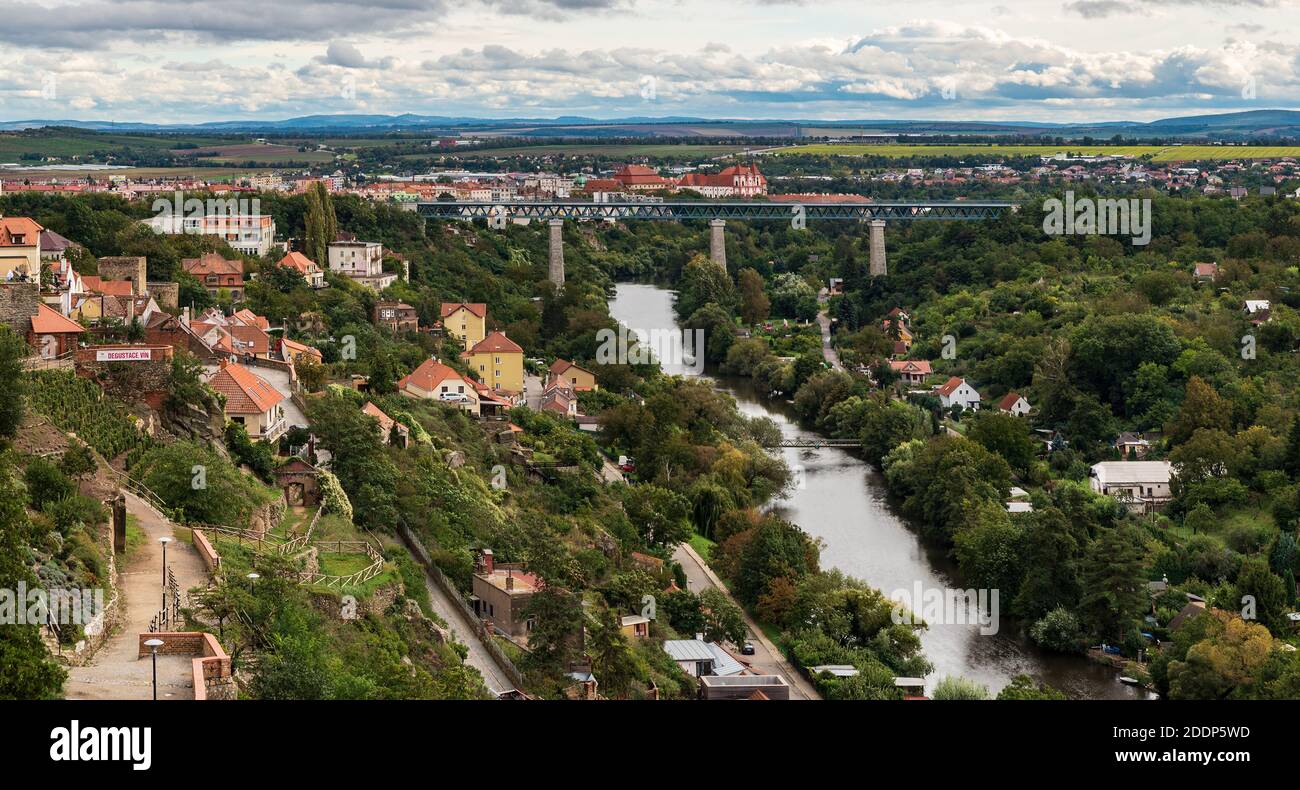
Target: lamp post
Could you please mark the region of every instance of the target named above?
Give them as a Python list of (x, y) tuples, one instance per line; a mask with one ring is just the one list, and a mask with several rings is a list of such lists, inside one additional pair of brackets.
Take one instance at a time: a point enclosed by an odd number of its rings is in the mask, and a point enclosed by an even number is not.
[(167, 607), (167, 600), (166, 596), (167, 586), (167, 571), (166, 554), (167, 546), (173, 539), (169, 536), (164, 536), (159, 539), (162, 546), (162, 607), (165, 611)]
[(250, 582), (250, 593), (254, 588), (256, 580), (260, 578), (259, 574), (255, 572), (251, 572), (246, 575), (246, 577)]
[(161, 639), (153, 638), (146, 641), (145, 645), (151, 648), (152, 668), (153, 679), (152, 683), (153, 689), (153, 700), (157, 701), (157, 669), (156, 660), (158, 647), (163, 645), (164, 643)]

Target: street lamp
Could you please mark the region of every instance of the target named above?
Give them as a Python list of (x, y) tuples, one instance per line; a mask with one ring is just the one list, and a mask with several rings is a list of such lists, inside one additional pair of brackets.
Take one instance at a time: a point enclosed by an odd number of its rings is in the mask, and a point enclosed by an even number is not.
[(167, 586), (167, 571), (166, 554), (167, 546), (173, 539), (169, 536), (164, 536), (159, 539), (162, 546), (162, 609), (167, 609), (167, 603), (166, 594)]
[(157, 667), (156, 662), (157, 652), (157, 648), (164, 644), (163, 640), (157, 638), (153, 638), (146, 641), (144, 644), (151, 648), (153, 683), (153, 700), (157, 701)]
[(260, 578), (259, 574), (255, 572), (251, 572), (246, 575), (250, 582), (250, 594), (253, 590), (255, 585), (256, 580)]

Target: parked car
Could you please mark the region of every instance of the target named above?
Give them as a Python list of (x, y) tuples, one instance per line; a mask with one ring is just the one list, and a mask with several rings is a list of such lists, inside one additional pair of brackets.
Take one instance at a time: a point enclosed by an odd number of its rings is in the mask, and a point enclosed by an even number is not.
[(746, 641), (742, 647), (741, 651), (743, 655), (754, 655), (756, 651), (754, 646), (752, 642)]
[(630, 456), (620, 455), (619, 457), (618, 466), (621, 472), (631, 473), (636, 471), (635, 462)]

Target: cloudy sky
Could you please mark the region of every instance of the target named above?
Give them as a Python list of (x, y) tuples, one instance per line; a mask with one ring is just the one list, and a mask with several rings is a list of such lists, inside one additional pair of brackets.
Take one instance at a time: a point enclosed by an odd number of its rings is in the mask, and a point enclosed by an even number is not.
[(365, 5), (313, 0), (0, 0), (0, 119), (84, 119), (173, 123), (340, 113), (404, 113), (489, 117), (609, 117), (685, 115), (724, 118), (879, 119), (1151, 120), (1178, 114), (1300, 106), (1300, 0), (910, 0), (886, 4), (856, 0), (376, 0)]

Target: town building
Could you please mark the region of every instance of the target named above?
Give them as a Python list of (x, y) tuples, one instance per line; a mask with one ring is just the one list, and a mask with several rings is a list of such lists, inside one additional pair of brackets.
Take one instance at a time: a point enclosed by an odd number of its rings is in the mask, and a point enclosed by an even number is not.
[(461, 408), (475, 415), (479, 415), (479, 394), (472, 382), (453, 369), (431, 357), (409, 374), (398, 381), (396, 385), (398, 391), (408, 397), (438, 400)]
[(493, 628), (516, 638), (526, 638), (535, 625), (535, 619), (524, 614), (535, 592), (542, 588), (541, 581), (536, 575), (526, 572), (517, 564), (496, 565), (491, 550), (483, 550), (472, 578), (472, 591), (471, 602), (476, 616), (491, 623)]
[(388, 415), (373, 403), (368, 401), (362, 408), (362, 412), (376, 419), (378, 423), (381, 440), (384, 444), (395, 444), (403, 448), (409, 445), (410, 432), (409, 428)]
[(301, 275), (308, 286), (314, 289), (319, 289), (325, 287), (324, 272), (315, 262), (300, 252), (295, 251), (287, 254), (279, 261), (278, 265), (293, 269)]
[(463, 347), (468, 350), (486, 338), (486, 326), (487, 306), (483, 303), (442, 303), (440, 309), (440, 318), (445, 332), (460, 339)]
[(767, 180), (759, 171), (757, 165), (751, 163), (730, 166), (715, 174), (701, 173), (686, 173), (676, 184), (677, 188), (696, 192), (705, 197), (718, 198), (750, 197), (767, 194)]
[(568, 382), (574, 391), (593, 391), (599, 389), (598, 381), (594, 373), (569, 361), (557, 358), (548, 371), (548, 378), (560, 378)]
[(205, 235), (220, 237), (234, 250), (243, 254), (260, 257), (270, 254), (277, 246), (275, 242), (276, 228), (274, 220), (270, 215), (256, 214), (240, 214), (219, 212), (192, 216), (164, 215), (141, 221), (156, 232), (175, 235)]
[(524, 389), (524, 350), (500, 331), (493, 331), (463, 355), (472, 371), (476, 371), (481, 382), (494, 392), (514, 394), (522, 393)]
[(80, 338), (85, 329), (82, 325), (64, 316), (46, 304), (37, 303), (37, 313), (31, 319), (31, 328), (28, 339), (29, 345), (36, 349), (41, 359), (54, 359), (76, 349)]
[(396, 301), (380, 301), (375, 303), (373, 310), (373, 322), (377, 328), (384, 329), (393, 333), (412, 331), (418, 331), (419, 327), (418, 311), (411, 305)]
[(1169, 461), (1105, 461), (1092, 465), (1090, 472), (1090, 487), (1096, 492), (1117, 499), (1134, 511), (1145, 512), (1161, 507), (1170, 500), (1172, 467)]
[(709, 676), (737, 676), (745, 672), (744, 666), (719, 645), (696, 638), (697, 639), (665, 640), (662, 647), (665, 652), (687, 674), (697, 678)]
[(207, 382), (213, 389), (225, 396), (224, 412), (227, 418), (244, 426), (251, 440), (275, 441), (288, 428), (281, 404), (285, 397), (270, 384), (242, 365), (221, 360), (219, 369), (210, 376)]
[(397, 274), (383, 272), (383, 247), (378, 242), (353, 241), (335, 241), (328, 245), (328, 264), (330, 271), (346, 276), (377, 291), (381, 291), (397, 280)]
[(182, 269), (197, 278), (213, 298), (228, 296), (231, 301), (236, 302), (242, 301), (244, 297), (244, 270), (242, 260), (228, 260), (218, 253), (206, 253), (198, 258), (182, 259)]
[(0, 217), (0, 277), (5, 281), (38, 280), (41, 269), (41, 248), (40, 243), (43, 227), (30, 218), (22, 217)]

